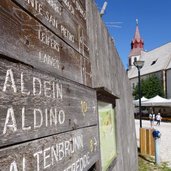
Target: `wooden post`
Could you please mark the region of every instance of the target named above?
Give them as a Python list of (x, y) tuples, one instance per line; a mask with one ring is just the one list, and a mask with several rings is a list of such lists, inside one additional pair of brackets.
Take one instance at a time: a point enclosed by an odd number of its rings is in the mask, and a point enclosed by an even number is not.
[(142, 154), (154, 156), (155, 155), (154, 148), (154, 140), (152, 135), (153, 129), (147, 128), (140, 128), (140, 153)]

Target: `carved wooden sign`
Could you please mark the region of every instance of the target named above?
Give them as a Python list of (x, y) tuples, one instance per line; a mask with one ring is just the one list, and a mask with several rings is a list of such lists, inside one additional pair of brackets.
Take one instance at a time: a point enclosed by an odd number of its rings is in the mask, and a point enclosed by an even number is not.
[(98, 130), (97, 126), (92, 126), (94, 127), (85, 128), (58, 135), (54, 135), (53, 137), (48, 137), (14, 146), (7, 149), (0, 149), (0, 169), (4, 171), (44, 171), (42, 170), (51, 171), (56, 171), (54, 170), (61, 171), (87, 171), (99, 158), (99, 145), (97, 141), (98, 137)]
[(3, 0), (3, 3), (0, 4), (0, 25), (3, 26), (0, 30), (1, 39), (0, 40), (0, 53), (11, 58), (18, 60), (44, 71), (50, 72), (54, 74), (63, 76), (72, 80), (86, 85), (91, 86), (91, 72), (90, 63), (89, 59), (83, 56), (58, 37), (37, 21), (12, 2), (9, 0)]
[(96, 92), (92, 89), (79, 85), (75, 84), (58, 77), (53, 77), (49, 75), (41, 73), (35, 70), (28, 66), (24, 66), (23, 64), (10, 62), (4, 59), (0, 59), (0, 98), (1, 96), (0, 105), (0, 147), (24, 141), (31, 140), (38, 138), (72, 130), (84, 127), (93, 125), (97, 125)]
[(78, 51), (84, 56), (88, 56), (87, 36), (86, 23), (86, 14), (85, 16), (86, 11), (85, 10), (80, 2), (76, 0), (70, 1), (72, 0), (61, 0), (61, 2), (58, 0), (13, 0), (18, 3), (41, 22), (45, 25), (56, 34), (64, 40)]
[(91, 73), (91, 68), (89, 56), (88, 41), (86, 19), (86, 5), (85, 0), (3, 0), (0, 4), (0, 33), (1, 37), (0, 42), (0, 141), (0, 170), (7, 171), (56, 171), (86, 171), (99, 160), (99, 146), (98, 127), (97, 106), (96, 91), (86, 86), (92, 86)]

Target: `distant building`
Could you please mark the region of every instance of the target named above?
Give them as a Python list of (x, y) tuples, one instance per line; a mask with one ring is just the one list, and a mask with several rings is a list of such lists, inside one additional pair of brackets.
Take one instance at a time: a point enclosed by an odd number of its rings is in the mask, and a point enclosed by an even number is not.
[(128, 57), (129, 59), (129, 63), (128, 76), (131, 82), (131, 84), (132, 90), (137, 84), (138, 80), (137, 76), (138, 76), (137, 68), (133, 65), (134, 60), (141, 60), (145, 61), (144, 64), (143, 68), (141, 70), (141, 78), (145, 78), (151, 75), (155, 75), (160, 79), (163, 86), (164, 93), (167, 98), (171, 98), (171, 42), (168, 43), (152, 50), (148, 52), (144, 51), (144, 42), (140, 35), (139, 29), (138, 26), (138, 21), (136, 24), (136, 28), (134, 37), (132, 41), (131, 42), (131, 49), (130, 53)]

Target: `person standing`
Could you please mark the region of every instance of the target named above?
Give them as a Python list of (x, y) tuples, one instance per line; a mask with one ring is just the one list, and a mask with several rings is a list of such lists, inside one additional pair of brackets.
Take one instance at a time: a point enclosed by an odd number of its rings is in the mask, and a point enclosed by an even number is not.
[(156, 121), (158, 122), (155, 124), (159, 126), (161, 122), (162, 117), (161, 116), (160, 111), (156, 116)]
[(151, 127), (155, 126), (154, 125), (155, 117), (155, 115), (153, 111), (149, 114), (149, 118)]

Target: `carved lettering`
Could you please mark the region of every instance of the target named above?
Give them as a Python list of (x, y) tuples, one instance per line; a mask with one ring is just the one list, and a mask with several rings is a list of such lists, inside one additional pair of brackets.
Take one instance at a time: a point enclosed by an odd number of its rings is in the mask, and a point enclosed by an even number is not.
[[(62, 90), (62, 84), (59, 82), (50, 81), (44, 80), (39, 79), (41, 78), (33, 77), (31, 82), (27, 80), (29, 80), (32, 78), (30, 78), (22, 72), (21, 74), (20, 72), (20, 78), (16, 78), (14, 80), (14, 74), (12, 69), (8, 69), (10, 70), (7, 70), (3, 87), (2, 89), (4, 93), (5, 92), (10, 88), (12, 88), (13, 92), (16, 93), (20, 90), (22, 94), (29, 96), (33, 95), (36, 96), (44, 96), (48, 98), (61, 99), (61, 101), (63, 97)], [(25, 86), (26, 84), (30, 85), (30, 82), (32, 85), (32, 90), (27, 90)], [(19, 79), (20, 81), (20, 85), (15, 83)]]
[(51, 166), (51, 162), (50, 164), (51, 161), (49, 160), (50, 156), (50, 147), (49, 147), (45, 149), (43, 154), (44, 156), (43, 155), (44, 163), (44, 169), (45, 169)]
[(24, 75), (25, 74), (21, 73), (21, 90), (22, 94), (30, 95), (30, 91), (25, 90), (24, 81)]
[[(17, 115), (21, 115), (21, 119), (20, 121), (16, 119), (16, 115), (15, 114), (16, 108), (12, 107), (9, 108), (8, 107), (6, 116), (3, 130), (3, 134), (11, 134), (21, 129), (24, 131), (27, 131), (33, 129), (39, 129), (45, 126), (46, 127), (52, 127), (60, 125), (63, 125), (65, 122), (65, 114), (64, 110), (60, 109), (55, 108), (57, 107), (45, 108), (44, 110), (40, 108), (34, 109), (29, 109), (29, 115), (33, 116), (32, 118), (32, 122), (28, 124), (34, 123), (33, 124), (33, 126), (29, 125), (25, 122), (28, 120), (27, 110), (28, 110), (25, 106), (23, 107), (22, 107), (20, 112), (17, 112)], [(20, 129), (18, 125), (17, 127), (17, 122), (21, 122), (21, 127)], [(75, 144), (77, 144), (76, 142)]]
[(60, 15), (61, 15), (62, 10), (61, 6), (58, 6), (56, 2), (56, 0), (46, 0), (47, 2), (55, 11), (56, 12)]
[(34, 77), (33, 78), (33, 95), (38, 96), (42, 94), (42, 92), (41, 89), (42, 91), (42, 86), (41, 79)]
[(13, 131), (13, 132), (17, 131), (17, 127), (16, 120), (14, 115), (14, 111), (12, 107), (8, 109), (7, 112), (6, 118), (3, 131), (3, 134), (6, 134), (7, 132), (7, 128), (11, 130), (9, 131)]
[(74, 43), (75, 39), (74, 41), (74, 35), (68, 30), (67, 29), (67, 28), (62, 25), (61, 26), (61, 31), (62, 35), (70, 41)]
[(70, 2), (70, 0), (63, 0), (64, 3), (70, 12), (71, 12), (74, 16), (75, 12), (74, 8)]
[(83, 171), (86, 167), (87, 166), (89, 165), (89, 160), (90, 156), (89, 158), (89, 151), (88, 153), (84, 155), (77, 159), (77, 161), (73, 163), (68, 167), (65, 169), (63, 170), (66, 171)]
[(17, 91), (16, 84), (15, 83), (13, 73), (11, 69), (10, 69), (8, 70), (7, 70), (4, 84), (3, 91), (5, 92), (7, 89), (7, 87), (12, 87), (15, 94)]
[(57, 41), (53, 38), (47, 35), (48, 34), (43, 31), (39, 30), (38, 33), (38, 38), (41, 42), (45, 44), (51, 48), (56, 50), (58, 53), (60, 50), (60, 46)]
[(60, 68), (59, 60), (56, 59), (50, 56), (51, 55), (44, 54), (41, 52), (39, 52), (39, 61), (43, 63), (47, 64), (57, 69), (61, 69)]
[[(79, 150), (83, 149), (83, 135), (81, 134), (74, 137), (69, 140), (63, 141), (46, 148), (40, 151), (34, 153), (33, 155), (36, 159), (37, 163), (37, 171), (40, 171), (41, 166), (40, 160), (41, 162), (43, 158), (43, 169), (49, 168), (49, 167), (54, 165), (55, 164), (59, 161), (61, 161), (68, 156), (69, 156), (78, 151)], [(79, 166), (84, 167), (81, 165), (87, 166), (88, 163), (89, 165), (89, 158), (88, 153), (78, 160), (80, 161), (78, 162)]]
[[(41, 110), (39, 109), (34, 109), (34, 128), (37, 129), (35, 128), (40, 128), (42, 126), (43, 122), (43, 115)], [(39, 120), (38, 122), (37, 115), (39, 115)]]
[(32, 156), (36, 157), (37, 161), (37, 171), (40, 171), (40, 154), (42, 154), (42, 151), (41, 151), (34, 153), (34, 155)]
[(52, 15), (47, 11), (46, 12), (46, 16), (45, 17), (48, 22), (54, 27), (58, 29), (58, 20)]
[(84, 10), (78, 2), (77, 0), (75, 4), (76, 4), (76, 10), (79, 11), (79, 12), (84, 19), (86, 19), (86, 14)]
[(41, 3), (40, 3), (36, 0), (25, 0), (25, 2), (26, 2), (33, 8), (39, 13), (37, 14), (43, 15), (42, 11), (43, 11), (42, 7), (43, 8)]
[(10, 171), (18, 171), (17, 165), (15, 161), (13, 161), (10, 166)]
[(25, 124), (25, 107), (23, 107), (22, 110), (22, 130), (26, 131), (24, 130), (30, 130), (31, 128), (31, 126), (26, 127)]

